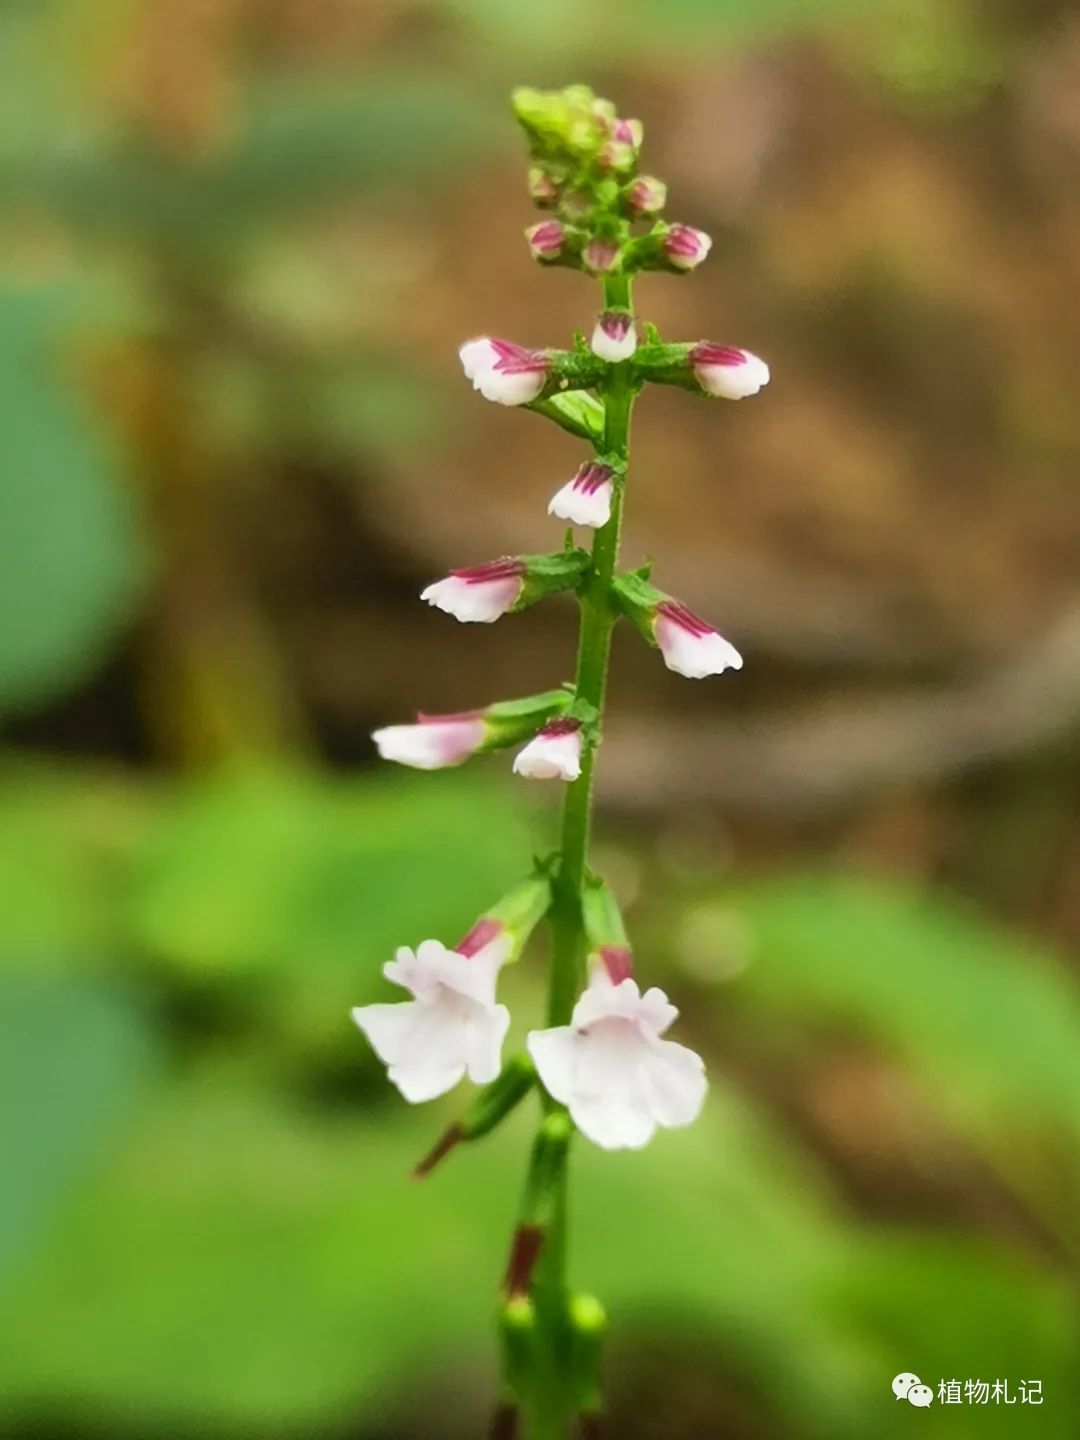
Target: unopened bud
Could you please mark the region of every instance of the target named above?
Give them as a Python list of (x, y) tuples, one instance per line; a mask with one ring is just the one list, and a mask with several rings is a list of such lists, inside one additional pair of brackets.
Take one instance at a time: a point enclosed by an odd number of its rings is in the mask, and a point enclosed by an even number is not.
[(614, 269), (619, 256), (619, 247), (616, 242), (598, 237), (592, 240), (585, 246), (582, 257), (585, 268), (595, 274), (609, 273)]
[(636, 216), (644, 217), (656, 215), (663, 210), (667, 197), (667, 187), (664, 182), (652, 176), (638, 176), (624, 192), (624, 201), (627, 208)]
[(558, 220), (550, 219), (526, 229), (525, 234), (532, 257), (542, 262), (553, 262), (562, 256), (566, 241), (565, 227)]

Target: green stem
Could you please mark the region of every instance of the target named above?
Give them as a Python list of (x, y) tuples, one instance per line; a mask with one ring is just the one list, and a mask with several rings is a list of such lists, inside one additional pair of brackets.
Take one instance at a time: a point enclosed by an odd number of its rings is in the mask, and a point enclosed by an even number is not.
[[(523, 1398), (527, 1424), (525, 1440), (565, 1440), (575, 1403), (568, 1377), (571, 1344), (566, 1276), (566, 1150), (549, 1178), (550, 1215), (533, 1290), (536, 1313), (536, 1361), (529, 1394)], [(595, 742), (584, 747), (580, 777), (567, 788), (562, 823), (559, 870), (553, 886), (551, 963), (548, 1002), (548, 1025), (568, 1025), (576, 999), (585, 985), (586, 944), (582, 915), (582, 894), (586, 877), (596, 753)], [(594, 536), (590, 576), (580, 595), (580, 627), (575, 689), (577, 698), (596, 710), (598, 731), (603, 711), (612, 631), (617, 617), (611, 602), (610, 587), (618, 560), (626, 469), (615, 480), (610, 519)], [(631, 412), (635, 394), (629, 361), (610, 366), (604, 390), (605, 416), (600, 454), (628, 461)], [(619, 275), (604, 278), (604, 308), (631, 309), (631, 277)], [(545, 1108), (550, 1114), (563, 1108), (545, 1095)]]

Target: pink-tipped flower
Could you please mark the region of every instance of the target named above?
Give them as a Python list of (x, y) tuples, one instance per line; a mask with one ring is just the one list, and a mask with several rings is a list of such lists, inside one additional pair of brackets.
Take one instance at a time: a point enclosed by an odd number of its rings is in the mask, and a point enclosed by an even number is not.
[(738, 651), (711, 626), (679, 602), (666, 598), (657, 605), (653, 623), (654, 635), (667, 668), (688, 678), (701, 678), (722, 673), (729, 668), (742, 669), (743, 660)]
[(424, 770), (432, 770), (459, 765), (476, 753), (482, 747), (487, 735), (487, 725), (479, 712), (467, 712), (461, 714), (437, 716), (419, 716), (417, 723), (384, 727), (372, 733), (381, 758)]
[(579, 469), (575, 476), (557, 492), (549, 504), (548, 513), (575, 525), (597, 528), (604, 526), (610, 518), (613, 492), (613, 472), (611, 467), (598, 462), (586, 462)]
[(563, 251), (566, 240), (565, 227), (557, 220), (553, 219), (541, 222), (526, 229), (525, 234), (532, 257), (543, 262), (551, 262), (559, 258)]
[(625, 192), (625, 203), (636, 216), (652, 216), (661, 212), (666, 204), (667, 194), (667, 185), (661, 180), (652, 176), (638, 176)]
[(509, 341), (490, 337), (477, 337), (460, 346), (459, 354), (465, 375), (487, 400), (509, 406), (528, 404), (539, 396), (547, 382), (550, 367), (548, 357), (540, 352), (528, 350)]
[(712, 238), (705, 232), (683, 224), (675, 224), (663, 235), (662, 246), (665, 257), (670, 265), (679, 271), (692, 271), (707, 257), (712, 245)]
[(507, 558), (474, 567), (452, 570), (447, 578), (433, 583), (422, 590), (420, 598), (464, 623), (492, 623), (512, 608), (521, 595), (526, 566), (522, 559)]
[(640, 1148), (650, 1140), (658, 1127), (680, 1127), (690, 1124), (700, 1112), (708, 1088), (702, 1058), (688, 1048), (661, 1038), (679, 1014), (662, 990), (651, 988), (642, 995), (632, 977), (614, 984), (605, 967), (598, 967), (575, 1007), (570, 1025), (532, 1032), (526, 1042), (543, 1086), (556, 1101), (567, 1106), (577, 1129), (603, 1149)]
[(533, 779), (558, 779), (568, 782), (576, 780), (580, 776), (582, 741), (580, 722), (570, 717), (559, 716), (548, 721), (535, 736), (516, 756), (513, 765), (514, 773)]
[(513, 943), (505, 925), (484, 935), (480, 943), (470, 944), (474, 931), (462, 942), (469, 950), (449, 950), (436, 940), (424, 940), (415, 951), (403, 946), (383, 969), (387, 979), (411, 992), (411, 1001), (354, 1007), (351, 1017), (367, 1037), (378, 1056), (388, 1068), (388, 1076), (409, 1103), (429, 1101), (453, 1088), (467, 1074), (475, 1084), (489, 1084), (500, 1073), (502, 1044), (509, 1024), (509, 1010), (495, 1001), (497, 972), (510, 953)]
[(597, 238), (590, 241), (584, 248), (582, 259), (586, 269), (595, 274), (609, 273), (614, 267), (619, 255), (619, 247), (614, 241)]
[(693, 348), (690, 354), (695, 376), (702, 389), (712, 396), (737, 400), (756, 394), (770, 381), (770, 371), (766, 362), (750, 351), (703, 342)]
[(612, 310), (603, 312), (598, 316), (590, 341), (590, 348), (595, 355), (611, 363), (617, 363), (630, 358), (637, 349), (637, 338), (633, 316), (626, 311)]
[(627, 145), (636, 150), (640, 149), (643, 141), (644, 128), (642, 122), (637, 119), (625, 119), (616, 117), (608, 122), (608, 131), (611, 138), (618, 143)]

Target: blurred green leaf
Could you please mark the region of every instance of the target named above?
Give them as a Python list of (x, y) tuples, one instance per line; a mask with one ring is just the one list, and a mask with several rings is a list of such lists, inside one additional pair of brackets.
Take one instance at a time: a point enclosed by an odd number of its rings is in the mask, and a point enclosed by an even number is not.
[(945, 1104), (979, 1114), (991, 1107), (1001, 1121), (1030, 1128), (1033, 1115), (1080, 1134), (1080, 1021), (1075, 984), (1066, 969), (1031, 943), (957, 904), (838, 875), (764, 881), (738, 890), (731, 901), (751, 930), (752, 961), (733, 992), (805, 1020), (843, 1021), (860, 1034), (876, 1037), (909, 1061)]
[[(457, 1156), (423, 1187), (407, 1182), (407, 1168), (445, 1121), (445, 1105), (419, 1115), (400, 1106), (390, 1125), (321, 1117), (270, 1104), (220, 1068), (163, 1093), (137, 1140), (37, 1263), (0, 1326), (0, 1410), (11, 1412), (61, 1391), (103, 1424), (120, 1413), (157, 1429), (197, 1424), (201, 1433), (307, 1433), (420, 1391), (447, 1365), (461, 1372), (490, 1351), (491, 1309), (517, 1196), (531, 1117), (522, 1113), (496, 1136)], [(720, 1091), (697, 1127), (662, 1138), (644, 1154), (608, 1156), (582, 1145), (575, 1150), (574, 1276), (603, 1296), (624, 1336), (649, 1315), (693, 1325), (696, 1336), (736, 1354), (788, 1433), (841, 1439), (908, 1434), (888, 1387), (891, 1375), (928, 1355), (967, 1354), (965, 1336), (999, 1332), (987, 1356), (1014, 1374), (1033, 1339), (1040, 1344), (1043, 1376), (1060, 1376), (1067, 1351), (1067, 1297), (1032, 1267), (956, 1241), (948, 1254), (911, 1234), (891, 1250), (833, 1212), (821, 1181), (751, 1114)], [(903, 1297), (894, 1314), (875, 1288), (888, 1283), (889, 1253), (896, 1256)], [(1042, 1433), (1067, 1437), (1071, 1420), (1063, 1400)], [(446, 1435), (474, 1433), (477, 1416), (446, 1419)], [(949, 1305), (919, 1306), (917, 1276), (931, 1294), (949, 1293)], [(56, 1344), (55, 1316), (65, 1316), (65, 1343)]]
[(140, 234), (190, 264), (194, 257), (269, 219), (294, 218), (301, 208), (347, 199), (390, 182), (400, 187), (447, 182), (457, 169), (508, 140), (501, 110), (478, 90), (448, 76), (418, 71), (382, 72), (334, 84), (314, 75), (267, 81), (252, 90), (242, 128), (234, 142), (215, 157), (183, 163), (128, 138), (96, 137), (0, 167), (0, 200), (10, 204), (20, 200), (52, 209), (77, 226), (108, 233)]
[(522, 818), (501, 790), (488, 789), (473, 776), (395, 776), (351, 782), (299, 771), (243, 771), (194, 785), (165, 813), (140, 854), (132, 878), (129, 912), (135, 941), (176, 966), (206, 974), (261, 973), (288, 983), (292, 1024), (303, 1026), (305, 1015), (324, 1038), (328, 1015), (345, 1015), (347, 1006), (373, 996), (382, 988), (381, 967), (398, 946), (434, 936), (451, 942), (529, 868), (530, 836)]
[(60, 338), (71, 318), (66, 295), (59, 291), (0, 292), (0, 432), (4, 437), (4, 474), (0, 489), (0, 711), (36, 705), (73, 687), (94, 671), (128, 615), (142, 567), (131, 502), (120, 475), (117, 455), (96, 416), (70, 386), (61, 368)]
[[(5, 968), (0, 977), (0, 1152), (5, 1176), (0, 1191), (0, 1289), (6, 1289), (18, 1267), (30, 1263), (33, 1248), (47, 1231), (83, 1173), (101, 1164), (102, 1148), (128, 1112), (138, 1084), (145, 1075), (150, 1052), (147, 1033), (136, 1010), (124, 996), (91, 984)], [(13, 963), (5, 953), (4, 968)]]

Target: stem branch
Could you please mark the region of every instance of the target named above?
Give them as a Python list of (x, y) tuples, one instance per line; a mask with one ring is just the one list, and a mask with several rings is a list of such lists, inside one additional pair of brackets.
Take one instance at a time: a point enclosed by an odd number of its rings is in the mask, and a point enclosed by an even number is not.
[[(618, 559), (626, 472), (624, 467), (615, 479), (610, 518), (594, 537), (590, 575), (580, 594), (580, 628), (575, 687), (577, 698), (595, 709), (598, 718), (596, 738), (583, 749), (580, 777), (568, 786), (563, 812), (559, 870), (553, 884), (551, 963), (548, 1002), (548, 1025), (568, 1025), (576, 999), (585, 985), (586, 945), (582, 915), (582, 894), (586, 877), (596, 753), (605, 695), (612, 630), (617, 619), (609, 593)], [(523, 1407), (528, 1420), (526, 1440), (564, 1440), (576, 1405), (568, 1379), (568, 1361), (571, 1344), (566, 1277), (566, 1147), (543, 1179), (549, 1195), (548, 1220), (532, 1293), (536, 1308), (536, 1367)], [(629, 361), (610, 366), (604, 387), (605, 417), (599, 453), (627, 462), (634, 389)], [(631, 309), (631, 277), (616, 274), (603, 280), (604, 309)], [(546, 1095), (543, 1103), (549, 1115), (564, 1109)], [(537, 1176), (531, 1174), (525, 1194), (534, 1193)]]

